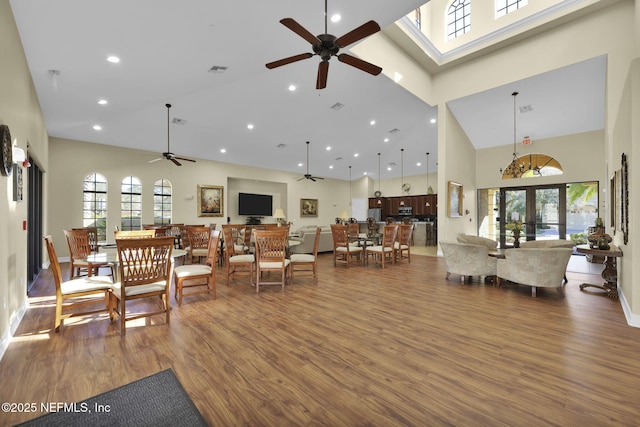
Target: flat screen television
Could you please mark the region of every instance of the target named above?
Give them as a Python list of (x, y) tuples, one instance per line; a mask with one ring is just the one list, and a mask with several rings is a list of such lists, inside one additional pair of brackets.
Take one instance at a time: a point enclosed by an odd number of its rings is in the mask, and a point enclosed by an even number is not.
[(238, 214), (245, 216), (273, 216), (272, 200), (272, 196), (268, 195), (245, 193), (239, 193)]

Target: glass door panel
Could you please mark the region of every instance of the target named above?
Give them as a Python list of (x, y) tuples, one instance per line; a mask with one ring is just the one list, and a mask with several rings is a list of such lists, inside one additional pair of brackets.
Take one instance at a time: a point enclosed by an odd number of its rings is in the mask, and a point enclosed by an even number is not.
[(528, 233), (527, 240), (556, 240), (560, 238), (560, 225), (565, 222), (561, 220), (560, 199), (559, 195), (560, 191), (558, 187), (553, 188), (543, 188), (535, 189), (535, 217), (535, 221), (527, 224), (527, 229), (531, 228), (533, 236)]

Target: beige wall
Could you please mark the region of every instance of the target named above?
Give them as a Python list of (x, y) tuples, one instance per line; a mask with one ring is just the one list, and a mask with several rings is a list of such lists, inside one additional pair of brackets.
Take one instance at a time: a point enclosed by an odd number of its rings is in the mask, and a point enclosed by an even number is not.
[[(282, 207), (289, 221), (293, 221), (293, 229), (303, 225), (330, 224), (344, 210), (348, 210), (349, 200), (348, 182), (329, 179), (312, 182), (308, 180), (296, 181), (301, 175), (272, 170), (201, 160), (178, 167), (167, 161), (147, 162), (157, 157), (157, 153), (55, 138), (51, 138), (50, 160), (52, 165), (66, 165), (73, 161), (74, 167), (56, 167), (49, 173), (51, 206), (50, 211), (50, 229), (60, 257), (68, 255), (62, 229), (82, 226), (82, 180), (87, 174), (95, 172), (105, 176), (109, 184), (107, 232), (109, 236), (120, 217), (119, 202), (120, 183), (125, 176), (134, 175), (141, 180), (143, 188), (143, 223), (153, 223), (153, 203), (152, 190), (154, 182), (164, 177), (172, 182), (173, 208), (173, 221), (186, 224), (215, 223), (219, 225), (227, 222), (227, 215), (234, 222), (244, 222), (245, 218), (237, 215), (237, 192), (251, 192), (274, 195), (274, 208)], [(197, 217), (197, 184), (224, 186), (224, 217)], [(300, 198), (319, 199), (319, 216), (315, 218), (300, 218)], [(264, 223), (276, 223), (272, 217), (266, 217)], [(281, 207), (276, 203), (285, 203)]]
[[(47, 153), (47, 134), (27, 64), (8, 0), (0, 0), (0, 50), (2, 57), (0, 80), (0, 124), (5, 124), (9, 126), (12, 138), (24, 150), (37, 159), (40, 167), (46, 170), (48, 166)], [(0, 356), (2, 355), (26, 308), (27, 242), (27, 232), (22, 230), (22, 222), (27, 219), (27, 202), (13, 202), (13, 177), (0, 176)], [(25, 185), (28, 171), (24, 170)]]

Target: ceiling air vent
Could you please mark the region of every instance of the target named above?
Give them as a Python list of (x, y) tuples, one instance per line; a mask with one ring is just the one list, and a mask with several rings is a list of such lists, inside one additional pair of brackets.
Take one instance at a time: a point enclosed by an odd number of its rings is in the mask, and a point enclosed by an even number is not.
[(209, 70), (209, 72), (214, 73), (224, 73), (227, 69), (227, 67), (225, 66), (212, 66)]
[(520, 114), (521, 113), (525, 113), (532, 112), (533, 110), (532, 106), (530, 104), (528, 105), (527, 105), (519, 107)]
[(344, 106), (345, 105), (338, 102), (331, 106), (331, 109), (336, 110), (336, 111), (342, 109)]
[(287, 144), (281, 143), (276, 146), (278, 148), (286, 148), (287, 146)]
[(394, 134), (400, 131), (398, 128), (393, 128), (395, 129), (391, 129), (389, 132), (390, 134)]
[(186, 120), (178, 118), (173, 118), (171, 123), (177, 125), (184, 125), (186, 122)]

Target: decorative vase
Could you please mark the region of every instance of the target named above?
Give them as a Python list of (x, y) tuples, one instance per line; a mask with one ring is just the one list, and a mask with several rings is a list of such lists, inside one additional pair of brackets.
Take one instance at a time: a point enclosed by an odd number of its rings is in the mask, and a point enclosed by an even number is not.
[(604, 223), (602, 219), (603, 218), (597, 217), (595, 220), (595, 226), (598, 227), (604, 227)]
[(513, 231), (514, 243), (514, 248), (518, 248), (520, 247), (519, 242), (520, 235), (520, 231), (516, 230)]
[(606, 238), (604, 237), (600, 237), (597, 242), (598, 249), (603, 250), (609, 250), (610, 248), (610, 246)]

